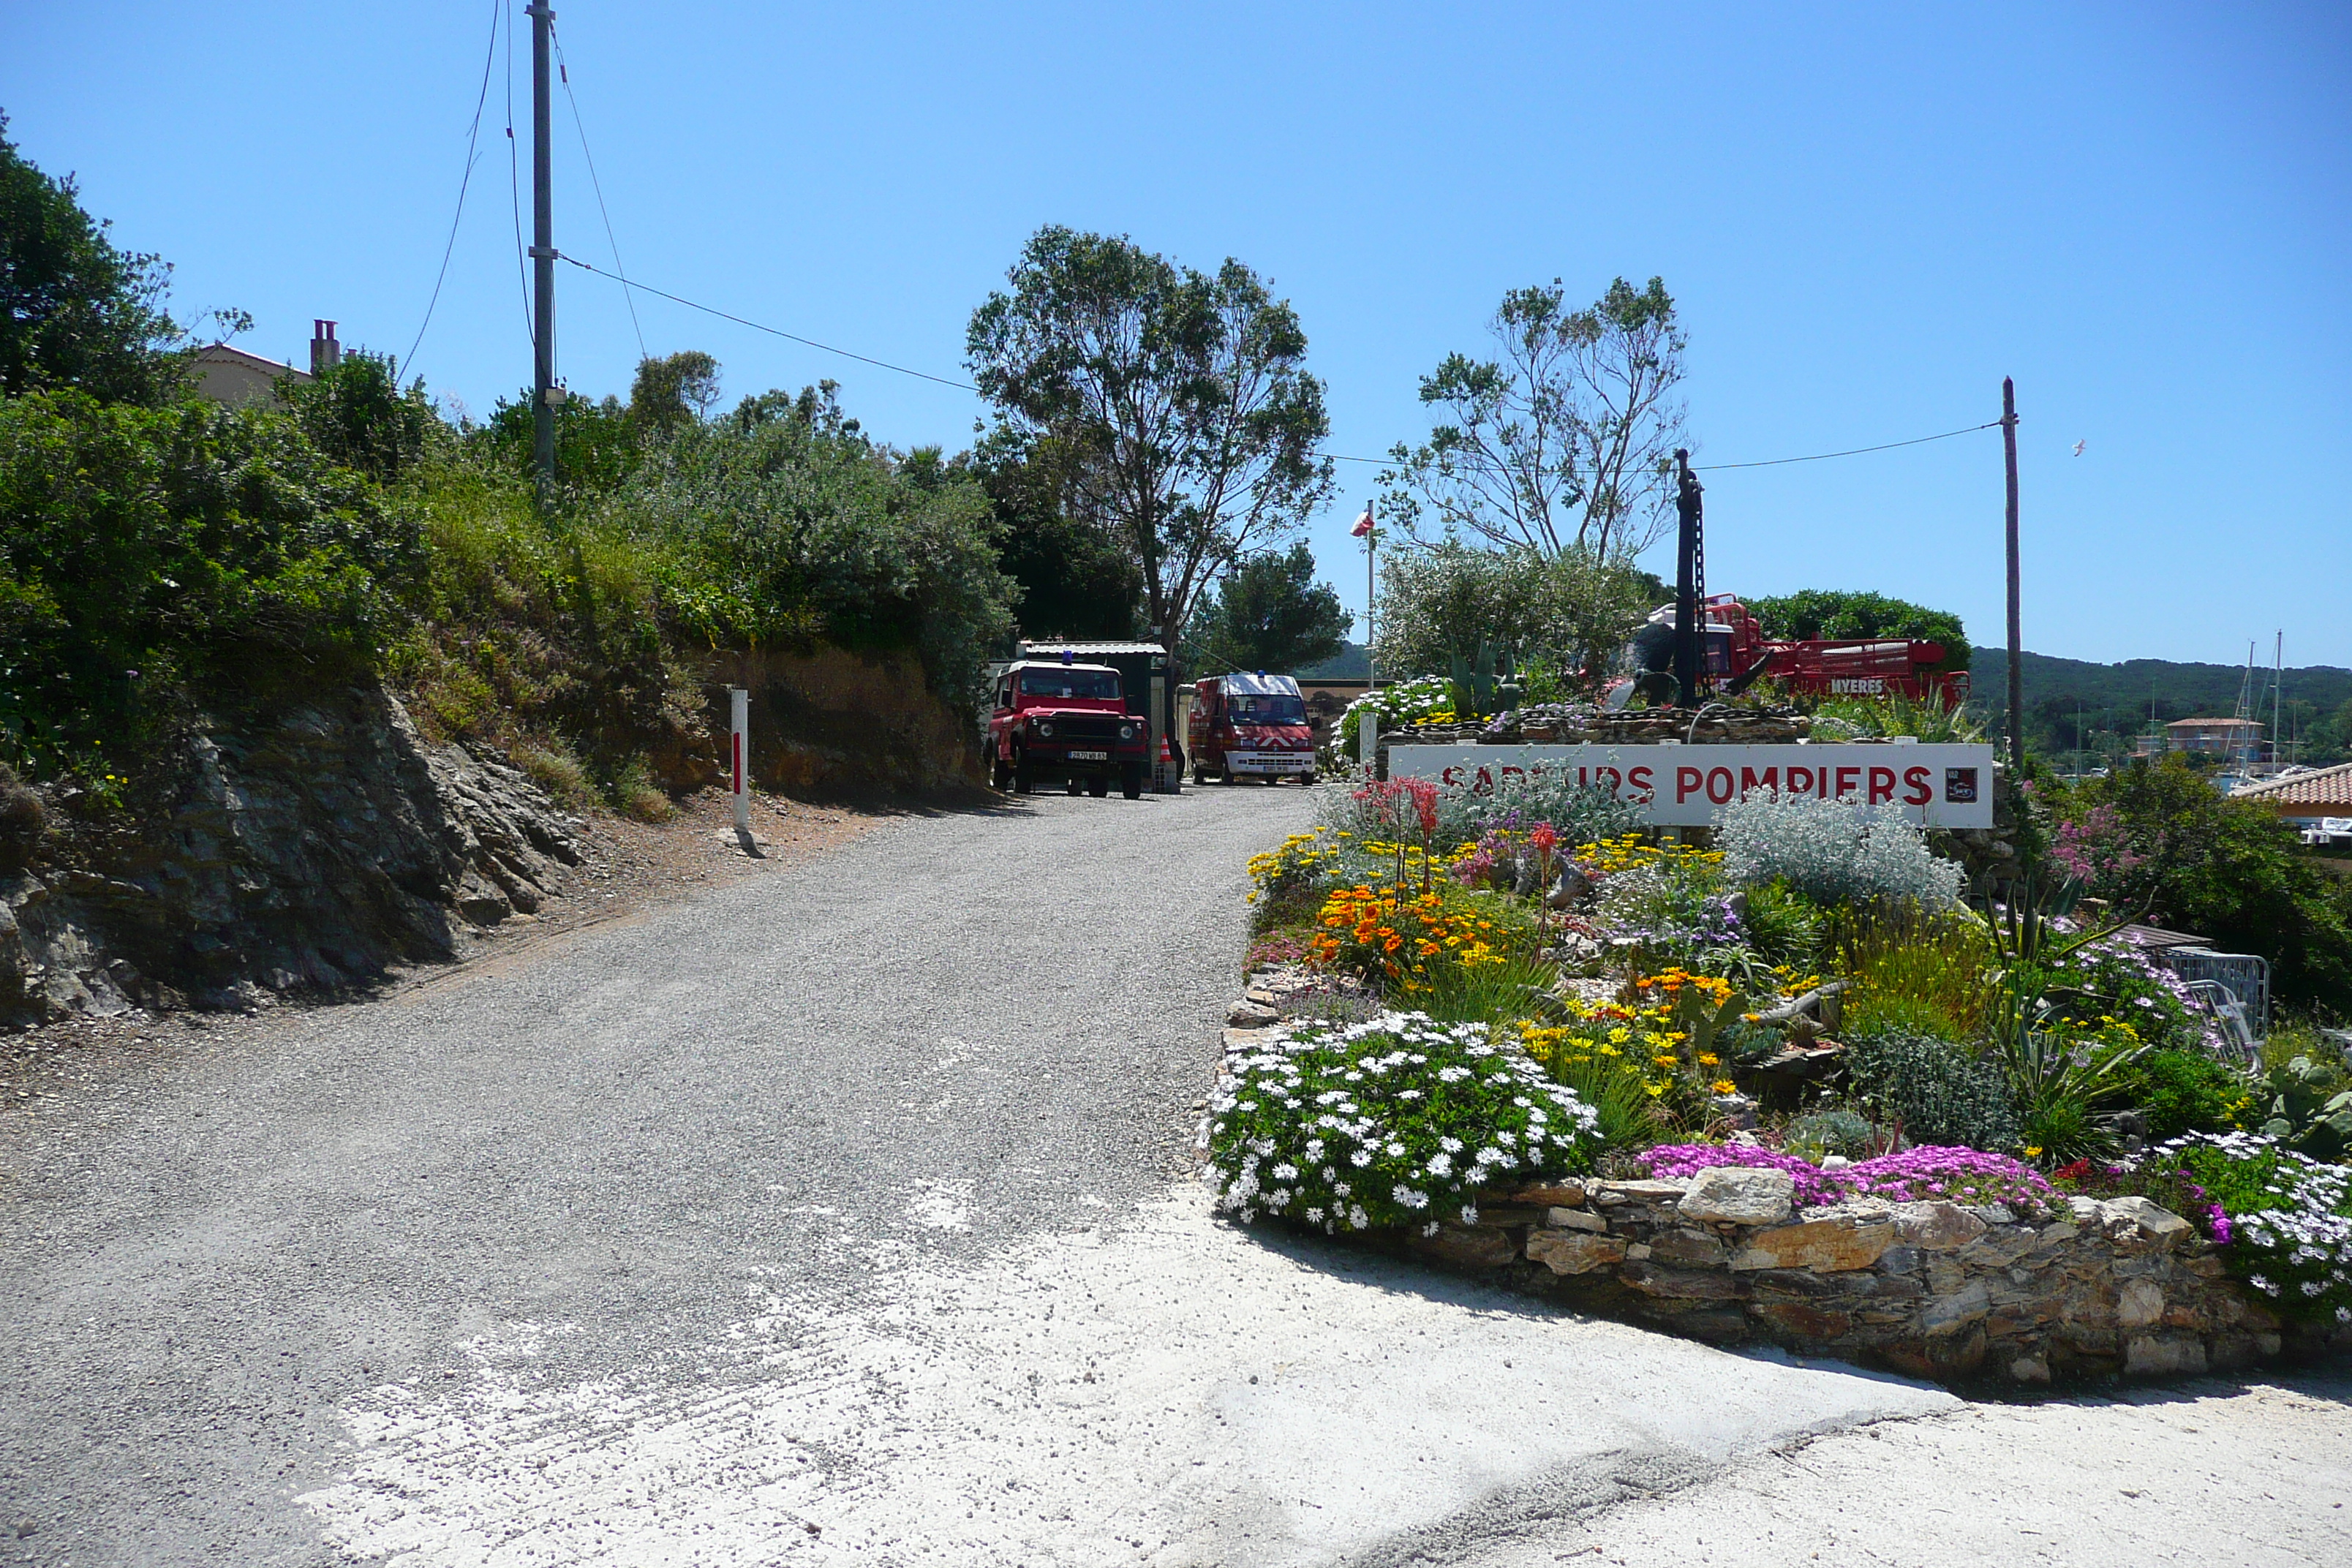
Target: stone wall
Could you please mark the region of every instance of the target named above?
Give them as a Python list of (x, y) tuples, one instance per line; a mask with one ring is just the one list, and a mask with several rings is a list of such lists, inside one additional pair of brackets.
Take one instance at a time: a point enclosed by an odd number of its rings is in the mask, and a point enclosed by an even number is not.
[(1794, 1209), (1787, 1173), (1724, 1167), (1682, 1181), (1568, 1182), (1493, 1194), (1474, 1225), (1444, 1224), (1435, 1236), (1401, 1238), (1404, 1249), (1570, 1306), (1717, 1344), (1768, 1343), (1945, 1381), (1991, 1379), (2028, 1385), (2098, 1376), (2158, 1376), (2237, 1370), (2284, 1356), (2352, 1345), (2352, 1337), (2286, 1325), (2225, 1274), (2215, 1247), (2185, 1220), (2144, 1199), (2073, 1200), (2066, 1219), (2034, 1224), (2001, 1208), (1967, 1208), (1947, 1202), (1851, 1202), (1826, 1208)]
[(40, 1018), (76, 1009), (110, 1014), (131, 1005), (238, 1007), (270, 993), (330, 988), (376, 976), (390, 963), (450, 958), (464, 931), (536, 910), (553, 881), (553, 865), (581, 860), (570, 817), (493, 752), (425, 743), (398, 702), (377, 686), (341, 689), (224, 718), (195, 716), (142, 774), (140, 791), (120, 810), (52, 800), (56, 833), (27, 868), (0, 878), (0, 1018)]

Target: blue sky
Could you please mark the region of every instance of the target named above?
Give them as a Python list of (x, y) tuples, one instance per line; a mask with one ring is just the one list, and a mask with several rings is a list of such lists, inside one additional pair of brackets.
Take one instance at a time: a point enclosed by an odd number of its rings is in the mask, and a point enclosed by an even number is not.
[[(818, 340), (957, 377), (966, 317), (1042, 222), (1118, 232), (1204, 268), (1232, 254), (1270, 276), (1299, 309), (1333, 413), (1332, 450), (1370, 456), (1425, 430), (1415, 384), (1452, 348), (1475, 349), (1504, 289), (1556, 277), (1587, 299), (1616, 277), (1664, 276), (1690, 333), (1687, 405), (1700, 461), (1739, 462), (1895, 441), (1994, 418), (2003, 374), (2020, 383), (2029, 647), (2074, 658), (2236, 660), (2283, 627), (2290, 663), (2352, 664), (2352, 10), (2334, 5), (1865, 6), (629, 5), (573, 0), (557, 23), (621, 253), (634, 277)], [(173, 259), (182, 315), (234, 304), (255, 313), (252, 350), (299, 358), (314, 315), (338, 318), (345, 341), (404, 354), (422, 320), (450, 222), (494, 7), (486, 0), (413, 0), (397, 6), (92, 3), (0, 11), (0, 100), (18, 144), (51, 173), (73, 172), (121, 243)], [(1980, 643), (2001, 637), (2000, 460), (1993, 431), (1896, 453), (1709, 476), (1709, 587), (1757, 595), (1811, 586), (1872, 588), (1959, 611)], [(448, 279), (413, 368), (477, 413), (530, 376), (507, 161), (507, 73), (501, 50)], [(646, 346), (717, 353), (730, 395), (832, 376), (871, 432), (901, 446), (968, 440), (977, 400), (639, 298)], [(577, 391), (625, 391), (639, 343), (616, 285), (562, 269), (561, 371)], [(558, 245), (606, 267), (613, 258), (565, 102), (558, 97)], [(1360, 607), (1363, 561), (1345, 534), (1373, 470), (1343, 463), (1341, 498), (1309, 533), (1328, 577)], [(528, 137), (528, 24), (516, 5), (515, 124)]]

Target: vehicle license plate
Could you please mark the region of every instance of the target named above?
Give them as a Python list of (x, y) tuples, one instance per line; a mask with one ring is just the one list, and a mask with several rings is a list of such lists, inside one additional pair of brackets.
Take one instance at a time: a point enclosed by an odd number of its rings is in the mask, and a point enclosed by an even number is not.
[(1072, 761), (1088, 761), (1100, 762), (1108, 760), (1108, 753), (1103, 751), (1074, 750), (1067, 753)]

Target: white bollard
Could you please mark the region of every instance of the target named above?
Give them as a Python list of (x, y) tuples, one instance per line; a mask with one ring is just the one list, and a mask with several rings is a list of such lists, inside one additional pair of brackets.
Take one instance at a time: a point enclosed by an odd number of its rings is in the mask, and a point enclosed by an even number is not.
[(748, 689), (730, 687), (730, 771), (734, 826), (740, 835), (748, 835), (751, 827), (748, 769)]
[(1369, 780), (1373, 777), (1376, 769), (1379, 723), (1376, 710), (1368, 707), (1359, 713), (1359, 741), (1360, 759), (1365, 778)]

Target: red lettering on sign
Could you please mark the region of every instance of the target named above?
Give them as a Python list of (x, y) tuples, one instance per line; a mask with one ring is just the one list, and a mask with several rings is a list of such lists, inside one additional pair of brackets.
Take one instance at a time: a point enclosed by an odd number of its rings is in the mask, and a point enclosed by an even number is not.
[(1444, 769), (1441, 774), (1441, 782), (1450, 786), (1459, 784), (1462, 769), (1459, 764), (1453, 764)]
[(1606, 786), (1613, 795), (1620, 790), (1623, 782), (1622, 774), (1615, 767), (1604, 765), (1594, 769), (1596, 779), (1606, 776)]
[(1771, 790), (1777, 795), (1780, 787), (1779, 768), (1775, 766), (1758, 771), (1743, 766), (1740, 771), (1740, 794), (1743, 800), (1750, 793), (1760, 788)]
[(1735, 785), (1733, 774), (1728, 767), (1712, 768), (1706, 774), (1706, 792), (1708, 799), (1715, 804), (1727, 804), (1733, 798)]
[(1904, 779), (1908, 788), (1904, 797), (1906, 804), (1916, 806), (1925, 806), (1932, 801), (1933, 795), (1930, 769), (1923, 766), (1915, 766), (1905, 771)]
[(1676, 768), (1675, 800), (1677, 805), (1686, 802), (1691, 795), (1701, 787), (1704, 776), (1700, 769), (1688, 766), (1680, 766)]
[(1641, 798), (1645, 802), (1654, 798), (1655, 793), (1653, 770), (1649, 765), (1640, 765), (1633, 768), (1627, 776), (1629, 782), (1641, 795)]
[(1858, 766), (1841, 766), (1835, 769), (1835, 787), (1837, 798), (1843, 799), (1852, 795), (1859, 784), (1863, 769)]
[(1492, 793), (1494, 789), (1494, 779), (1488, 769), (1482, 765), (1478, 770), (1475, 789), (1481, 793)]
[(1790, 794), (1798, 795), (1812, 792), (1814, 785), (1814, 770), (1809, 766), (1791, 764), (1787, 773), (1787, 787)]
[(1893, 799), (1896, 780), (1895, 769), (1883, 766), (1873, 766), (1868, 769), (1867, 804), (1874, 805)]

